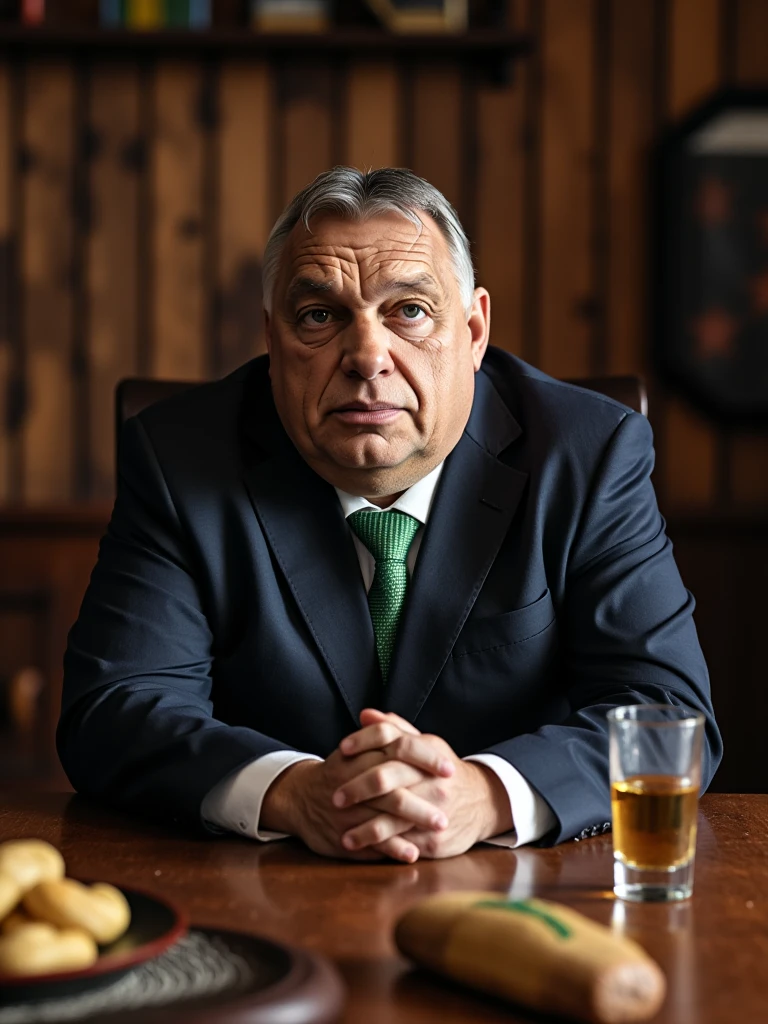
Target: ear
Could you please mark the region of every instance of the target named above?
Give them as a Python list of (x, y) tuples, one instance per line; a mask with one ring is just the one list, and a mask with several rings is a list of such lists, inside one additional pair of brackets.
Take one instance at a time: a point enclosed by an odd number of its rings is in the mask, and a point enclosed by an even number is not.
[(473, 364), (475, 372), (479, 370), (489, 341), (490, 323), (490, 296), (486, 288), (475, 288), (473, 302), (468, 319)]

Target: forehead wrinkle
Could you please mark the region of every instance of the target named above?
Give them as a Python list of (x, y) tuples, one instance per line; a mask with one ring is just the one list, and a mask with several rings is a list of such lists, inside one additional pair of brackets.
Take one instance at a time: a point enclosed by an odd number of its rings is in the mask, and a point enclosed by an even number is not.
[[(290, 301), (301, 289), (301, 281), (306, 284), (305, 291), (332, 292), (339, 290), (339, 276), (353, 280), (358, 277), (359, 271), (356, 263), (322, 252), (315, 255), (297, 255), (291, 260), (293, 277), (286, 291), (286, 296)], [(318, 271), (320, 276), (315, 276), (311, 271)]]
[(367, 286), (373, 288), (376, 292), (415, 289), (442, 296), (444, 292), (440, 274), (436, 272), (431, 260), (422, 258), (420, 253), (404, 253), (382, 254), (376, 261), (361, 270), (362, 279)]
[[(440, 246), (434, 233), (428, 230), (409, 237), (385, 236), (370, 242), (324, 240), (316, 235), (310, 234), (294, 241), (294, 249), (291, 261), (294, 275), (312, 277), (307, 271), (316, 270), (320, 279), (330, 282), (327, 292), (337, 293), (350, 284), (356, 291), (369, 290), (375, 295), (389, 291), (420, 287), (440, 299), (446, 294), (439, 269)], [(294, 290), (291, 284), (289, 294)]]

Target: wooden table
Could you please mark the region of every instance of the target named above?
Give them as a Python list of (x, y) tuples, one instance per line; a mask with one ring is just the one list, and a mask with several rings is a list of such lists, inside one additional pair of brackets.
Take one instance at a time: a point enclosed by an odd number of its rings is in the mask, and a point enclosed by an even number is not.
[(158, 892), (186, 910), (193, 924), (252, 932), (322, 952), (336, 962), (349, 988), (343, 1024), (512, 1023), (535, 1018), (411, 969), (392, 947), (392, 926), (399, 914), (423, 895), (442, 890), (485, 889), (511, 893), (518, 899), (533, 894), (565, 903), (638, 939), (661, 963), (669, 979), (669, 994), (657, 1024), (722, 1024), (768, 1020), (768, 795), (705, 795), (701, 809), (694, 899), (678, 905), (635, 905), (613, 900), (611, 835), (545, 850), (528, 848), (512, 851), (482, 846), (461, 857), (412, 865), (358, 864), (320, 859), (292, 840), (262, 846), (235, 836), (212, 840), (191, 838), (97, 807), (69, 794), (40, 794), (0, 800), (0, 839), (40, 836), (62, 848), (70, 873)]

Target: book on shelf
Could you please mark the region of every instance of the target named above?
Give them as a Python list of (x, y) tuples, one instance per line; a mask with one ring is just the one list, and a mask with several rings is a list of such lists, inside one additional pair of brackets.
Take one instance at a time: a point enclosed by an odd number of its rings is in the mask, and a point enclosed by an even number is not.
[(100, 0), (99, 7), (99, 22), (102, 27), (111, 28), (115, 28), (122, 27), (125, 23), (124, 0)]
[(192, 28), (201, 29), (208, 28), (211, 23), (211, 0), (100, 0), (99, 13), (101, 27), (117, 28), (122, 27), (140, 30), (150, 30), (162, 28)]
[(465, 31), (468, 26), (468, 0), (365, 0), (368, 6), (378, 18), (384, 26), (392, 31), (405, 34), (414, 33), (440, 33)]
[(331, 25), (331, 3), (327, 0), (253, 0), (251, 8), (252, 24), (257, 31), (266, 32), (325, 32)]
[(26, 25), (40, 25), (45, 21), (46, 9), (45, 0), (22, 0), (19, 10), (21, 22)]
[(155, 29), (163, 27), (165, 20), (165, 5), (162, 0), (125, 0), (125, 24), (127, 28), (143, 30)]
[(188, 27), (198, 29), (205, 29), (210, 27), (212, 23), (212, 0), (188, 0)]

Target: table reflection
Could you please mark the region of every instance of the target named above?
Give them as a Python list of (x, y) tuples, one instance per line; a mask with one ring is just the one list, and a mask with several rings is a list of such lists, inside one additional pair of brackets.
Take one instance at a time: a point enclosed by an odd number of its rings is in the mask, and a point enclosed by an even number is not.
[(700, 988), (696, 968), (694, 927), (695, 921), (695, 898), (677, 903), (629, 903), (616, 899), (612, 910), (611, 925), (616, 932), (634, 939), (664, 965), (668, 986), (666, 1009), (672, 1019), (681, 1021), (695, 1019), (699, 1009), (699, 996)]

